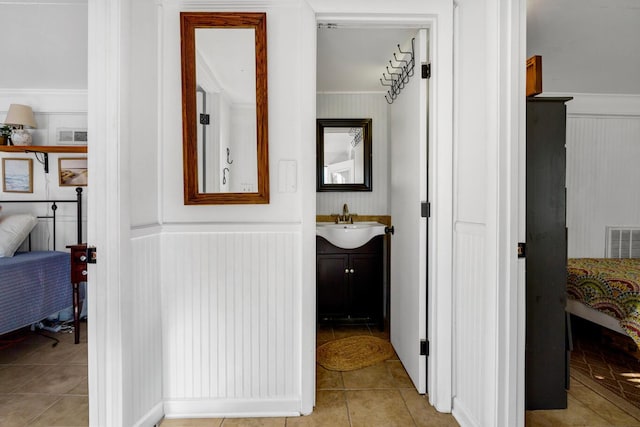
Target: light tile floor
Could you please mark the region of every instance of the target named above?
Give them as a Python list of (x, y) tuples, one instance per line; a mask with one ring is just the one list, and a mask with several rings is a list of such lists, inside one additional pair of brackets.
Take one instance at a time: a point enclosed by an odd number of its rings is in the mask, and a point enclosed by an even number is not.
[(7, 427), (39, 426), (56, 427), (66, 427), (85, 426), (89, 425), (88, 408), (87, 358), (86, 329), (83, 324), (80, 344), (73, 344), (73, 334), (64, 333), (52, 334), (61, 341), (53, 348), (53, 341), (31, 332), (23, 332), (0, 336), (0, 346), (13, 339), (16, 343), (0, 351), (0, 426)]
[[(373, 366), (352, 372), (334, 372), (317, 367), (317, 401), (313, 414), (302, 417), (281, 418), (166, 419), (162, 423), (162, 427), (184, 427), (275, 426), (280, 427), (303, 426), (457, 426), (452, 415), (438, 413), (428, 403), (427, 398), (416, 392), (399, 360), (395, 358)], [(0, 352), (0, 427), (44, 426), (59, 427), (88, 426), (87, 353), (86, 335), (82, 337), (80, 344), (74, 345), (72, 334), (55, 334), (62, 341), (55, 347), (51, 347), (52, 341), (27, 332), (24, 340)], [(640, 427), (640, 420), (612, 403), (592, 388), (591, 384), (573, 376), (568, 409), (553, 411), (529, 411), (526, 415), (526, 426), (595, 426)], [(371, 334), (386, 338), (386, 334), (366, 328), (323, 328), (318, 331), (318, 344), (334, 339), (356, 334)]]

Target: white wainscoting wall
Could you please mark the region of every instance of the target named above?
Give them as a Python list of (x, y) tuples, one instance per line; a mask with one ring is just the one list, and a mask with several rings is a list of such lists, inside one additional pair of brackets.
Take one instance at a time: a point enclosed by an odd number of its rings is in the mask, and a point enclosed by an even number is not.
[(389, 186), (389, 141), (388, 106), (383, 93), (317, 93), (317, 118), (372, 118), (372, 192), (317, 192), (317, 214), (326, 215), (342, 212), (343, 203), (348, 203), (349, 210), (354, 213), (374, 215), (390, 215), (388, 190)]
[(574, 100), (567, 103), (567, 205), (568, 257), (605, 257), (605, 227), (610, 226), (640, 226), (640, 193), (637, 188), (640, 181), (640, 96), (618, 96), (573, 94)]
[[(455, 389), (454, 406), (459, 421), (465, 420), (468, 425), (482, 425), (481, 418), (486, 406), (485, 386), (488, 380), (486, 366), (486, 353), (477, 351), (485, 347), (486, 330), (490, 325), (484, 309), (490, 301), (484, 282), (486, 281), (486, 228), (484, 224), (459, 221), (455, 223), (454, 236), (454, 259), (456, 259), (454, 275), (457, 286), (454, 292), (454, 325), (465, 325), (464, 327), (456, 326), (454, 333), (455, 339), (453, 344), (456, 370), (454, 374), (454, 385)], [(466, 319), (475, 319), (471, 323)]]
[(164, 406), (166, 417), (293, 415), (300, 414), (300, 330), (301, 303), (299, 270), (301, 247), (299, 226), (260, 226), (243, 224), (236, 227), (225, 225), (195, 225), (169, 226), (162, 237), (162, 297)]
[(128, 393), (123, 402), (124, 419), (138, 421), (137, 425), (154, 425), (163, 415), (162, 397), (163, 369), (162, 359), (161, 302), (160, 294), (162, 273), (159, 227), (148, 227), (132, 231), (131, 247), (132, 273), (129, 284), (121, 290), (126, 308), (123, 312), (123, 346), (129, 350), (123, 356), (127, 358), (123, 364)]

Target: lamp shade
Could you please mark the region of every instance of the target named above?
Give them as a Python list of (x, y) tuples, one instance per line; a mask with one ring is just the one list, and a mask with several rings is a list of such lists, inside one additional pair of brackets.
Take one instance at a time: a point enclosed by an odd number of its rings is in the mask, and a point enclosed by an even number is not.
[(19, 104), (11, 104), (4, 123), (8, 125), (21, 126), (27, 126), (32, 128), (36, 128), (37, 126), (32, 109), (30, 106), (23, 105)]

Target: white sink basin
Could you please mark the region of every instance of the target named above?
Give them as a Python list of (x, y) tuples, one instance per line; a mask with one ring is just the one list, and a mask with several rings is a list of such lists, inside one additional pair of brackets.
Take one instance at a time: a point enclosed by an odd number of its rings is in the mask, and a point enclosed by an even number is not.
[(376, 236), (385, 234), (385, 225), (380, 223), (362, 221), (364, 222), (356, 222), (352, 224), (339, 224), (327, 222), (322, 222), (316, 223), (316, 235), (324, 238), (335, 246), (345, 249), (353, 249), (363, 245)]

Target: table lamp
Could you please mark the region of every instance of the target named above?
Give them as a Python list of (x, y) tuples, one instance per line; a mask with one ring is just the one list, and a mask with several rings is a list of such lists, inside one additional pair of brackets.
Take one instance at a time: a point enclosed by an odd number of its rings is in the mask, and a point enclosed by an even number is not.
[(12, 143), (17, 146), (24, 146), (32, 144), (32, 135), (23, 128), (26, 126), (32, 128), (36, 128), (37, 126), (31, 106), (29, 106), (18, 104), (11, 104), (4, 123), (13, 127), (14, 127), (11, 136)]

